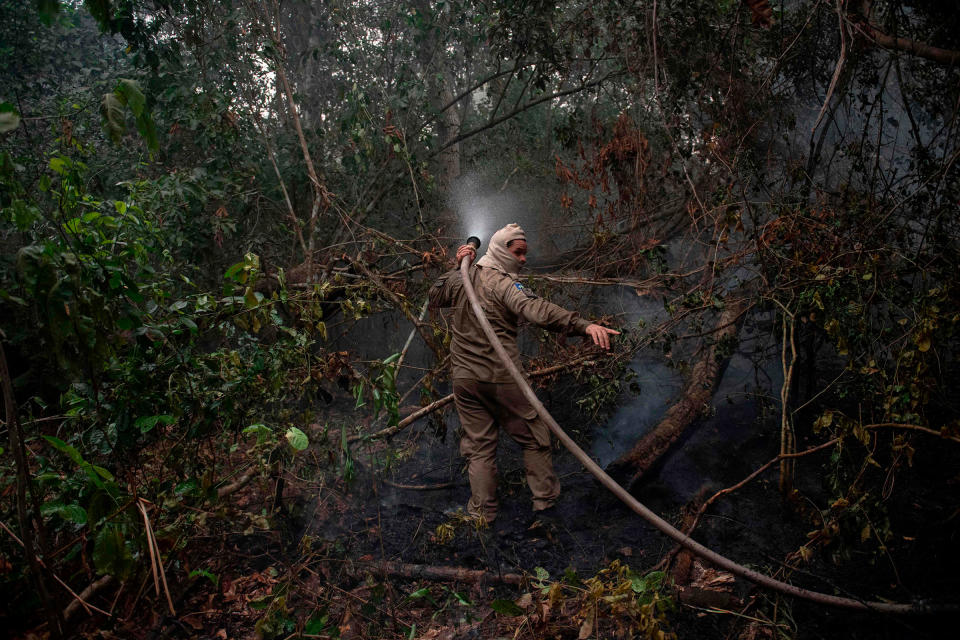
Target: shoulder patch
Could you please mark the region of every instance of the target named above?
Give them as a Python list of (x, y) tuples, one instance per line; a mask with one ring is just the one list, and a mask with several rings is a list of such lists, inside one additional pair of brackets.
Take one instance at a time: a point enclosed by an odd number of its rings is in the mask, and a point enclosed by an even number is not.
[(514, 281), (513, 286), (517, 291), (524, 295), (528, 298), (536, 298), (537, 296), (528, 289), (523, 286), (520, 282)]

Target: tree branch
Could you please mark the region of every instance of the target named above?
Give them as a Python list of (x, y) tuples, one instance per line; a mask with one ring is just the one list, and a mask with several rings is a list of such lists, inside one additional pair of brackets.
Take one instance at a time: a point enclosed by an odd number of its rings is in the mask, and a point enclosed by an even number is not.
[(436, 155), (453, 145), (493, 127), (539, 104), (561, 97), (582, 91), (597, 85), (608, 79), (612, 74), (608, 73), (597, 79), (566, 90), (546, 95), (528, 102), (499, 117), (492, 119), (486, 123), (471, 130), (460, 134), (452, 139), (432, 153), (431, 157)]
[(861, 2), (861, 15), (853, 17), (853, 24), (864, 36), (874, 44), (883, 48), (905, 52), (912, 55), (950, 66), (960, 65), (960, 51), (945, 49), (905, 37), (892, 36), (881, 31), (870, 19), (871, 2)]

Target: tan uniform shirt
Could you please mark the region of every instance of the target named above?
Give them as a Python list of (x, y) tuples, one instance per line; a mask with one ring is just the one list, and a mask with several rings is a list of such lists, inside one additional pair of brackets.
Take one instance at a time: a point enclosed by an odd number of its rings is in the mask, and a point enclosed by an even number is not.
[[(578, 313), (568, 311), (533, 294), (521, 284), (497, 268), (476, 266), (470, 266), (470, 277), (482, 308), (489, 322), (516, 366), (522, 370), (517, 343), (518, 322), (521, 318), (552, 331), (584, 334), (590, 322), (580, 318)], [(442, 275), (430, 291), (430, 307), (452, 307), (454, 311), (452, 322), (451, 358), (453, 379), (466, 379), (499, 383), (513, 381), (486, 337), (470, 306), (459, 270), (452, 270)]]

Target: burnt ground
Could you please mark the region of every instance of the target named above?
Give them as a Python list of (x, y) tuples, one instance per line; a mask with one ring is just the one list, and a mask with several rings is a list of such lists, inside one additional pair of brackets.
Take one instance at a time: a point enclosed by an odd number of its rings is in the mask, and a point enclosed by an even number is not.
[[(519, 448), (503, 435), (499, 452), (501, 512), (493, 528), (479, 531), (448, 513), (464, 506), (469, 494), (452, 430), (441, 441), (430, 428), (416, 427), (390, 446), (360, 446), (354, 455), (361, 469), (354, 481), (344, 486), (341, 511), (306, 504), (301, 517), (304, 535), (338, 544), (343, 559), (484, 570), (493, 576), (515, 573), (534, 575), (540, 566), (555, 580), (571, 569), (580, 577), (588, 577), (617, 560), (640, 575), (654, 568), (674, 545), (602, 488), (567, 451), (555, 451), (555, 464), (563, 485), (559, 521), (548, 527), (535, 525), (524, 480)], [(945, 506), (942, 493), (957, 483), (949, 448), (930, 448), (930, 457), (900, 471), (899, 481), (913, 489), (889, 503), (890, 530), (898, 532), (879, 553), (835, 554), (838, 544), (826, 544), (797, 569), (787, 569), (785, 559), (807, 541), (806, 532), (817, 528), (817, 516), (802, 497), (796, 504), (780, 500), (774, 470), (714, 505), (698, 526), (694, 538), (730, 558), (811, 589), (856, 598), (914, 602), (957, 602), (960, 519)], [(737, 579), (731, 590), (744, 608), (722, 614), (705, 603), (682, 605), (667, 617), (680, 638), (776, 637), (817, 638), (940, 638), (945, 616), (901, 617), (833, 610), (816, 604), (775, 597)], [(666, 457), (633, 494), (661, 516), (678, 525), (685, 505), (702, 486), (707, 495), (739, 481), (775, 454), (778, 443), (755, 428), (758, 415), (749, 403), (730, 403), (698, 427)], [(801, 495), (822, 494), (822, 474), (829, 464), (829, 452), (803, 465)], [(478, 599), (519, 598), (529, 587), (499, 585), (480, 592), (474, 584), (472, 592)], [(451, 525), (453, 539), (442, 540), (437, 527)], [(370, 473), (391, 457), (387, 472)], [(751, 624), (751, 620), (767, 620), (769, 625)]]
[[(448, 409), (444, 429), (424, 420), (388, 442), (359, 443), (344, 457), (339, 427), (315, 426), (310, 432), (311, 448), (288, 460), (283, 474), (282, 499), (276, 500), (277, 478), (265, 474), (222, 503), (216, 512), (197, 509), (189, 546), (174, 554), (172, 537), (165, 551), (175, 559), (168, 567), (176, 615), (169, 614), (147, 580), (93, 598), (98, 605), (116, 607), (117, 623), (91, 618), (77, 628), (88, 638), (246, 638), (410, 638), (419, 640), (481, 638), (579, 638), (591, 610), (582, 581), (606, 572), (600, 591), (599, 623), (586, 630), (594, 638), (647, 637), (629, 630), (645, 620), (635, 611), (614, 610), (601, 599), (615, 592), (617, 565), (642, 576), (658, 566), (674, 545), (598, 485), (564, 449), (555, 452), (555, 464), (563, 486), (556, 527), (534, 527), (518, 446), (504, 438), (499, 451), (501, 512), (493, 529), (477, 530), (447, 513), (465, 505), (469, 492), (457, 453), (456, 420)], [(814, 547), (809, 561), (785, 563), (821, 527), (824, 514), (810, 505), (827, 503), (823, 489), (832, 467), (830, 451), (803, 459), (797, 475), (801, 499), (789, 503), (780, 499), (773, 470), (712, 505), (692, 537), (731, 559), (808, 588), (838, 595), (905, 602), (960, 602), (960, 517), (957, 510), (957, 445), (918, 446), (912, 466), (902, 464), (890, 482), (896, 489), (886, 500), (887, 523), (873, 523), (891, 532), (883, 546), (839, 544), (847, 526), (833, 540)], [(723, 597), (680, 603), (662, 612), (667, 628), (683, 639), (727, 639), (942, 638), (947, 615), (904, 617), (836, 610), (758, 590), (743, 581), (708, 574), (704, 586)], [(633, 492), (643, 503), (669, 521), (680, 524), (687, 502), (737, 483), (777, 452), (776, 436), (757, 426), (762, 417), (751, 402), (718, 403), (716, 413), (693, 428)], [(585, 424), (561, 391), (540, 391), (563, 424)], [(476, 571), (449, 579), (427, 578), (410, 567)], [(328, 412), (329, 425), (348, 424), (357, 418), (346, 403)], [(587, 423), (572, 435), (588, 445), (596, 426)], [(503, 611), (502, 601), (520, 603), (519, 616)], [(509, 573), (524, 576), (518, 585), (498, 580)]]

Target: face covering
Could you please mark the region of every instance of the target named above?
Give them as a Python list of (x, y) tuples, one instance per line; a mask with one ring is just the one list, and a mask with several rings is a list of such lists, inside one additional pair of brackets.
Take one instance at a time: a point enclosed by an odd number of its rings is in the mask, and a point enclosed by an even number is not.
[(514, 240), (525, 240), (525, 232), (517, 223), (511, 223), (500, 229), (492, 236), (484, 256), (479, 259), (476, 264), (483, 267), (496, 268), (515, 278), (521, 266), (518, 260), (507, 248), (507, 244)]

